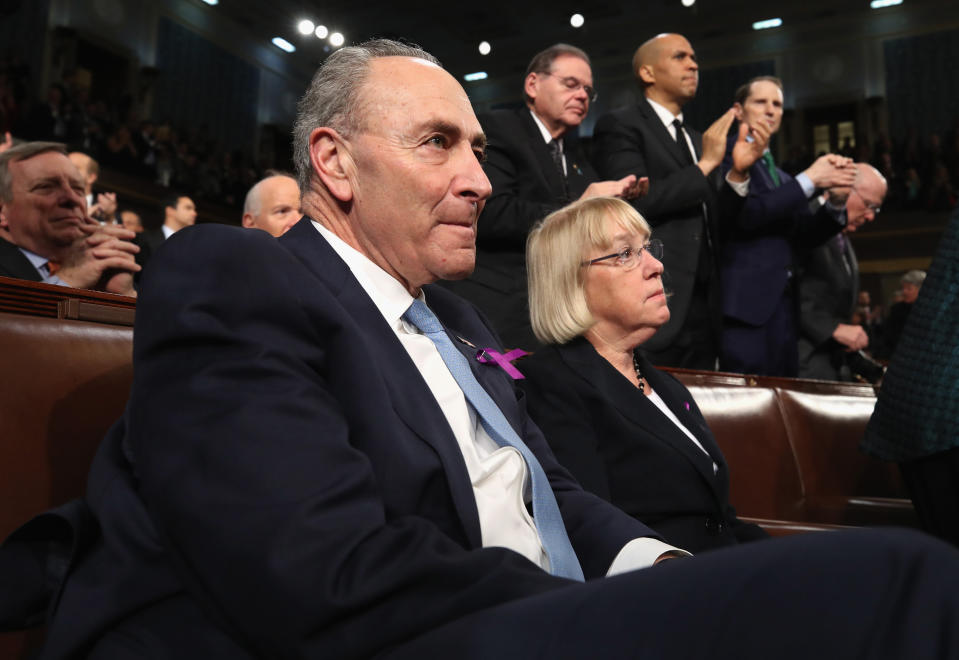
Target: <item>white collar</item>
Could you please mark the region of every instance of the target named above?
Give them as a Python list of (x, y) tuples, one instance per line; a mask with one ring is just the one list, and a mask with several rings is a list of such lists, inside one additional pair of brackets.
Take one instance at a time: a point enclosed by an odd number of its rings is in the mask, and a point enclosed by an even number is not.
[(665, 126), (670, 127), (675, 119), (679, 119), (682, 123), (683, 119), (683, 115), (681, 111), (678, 115), (673, 115), (673, 113), (662, 105), (647, 97), (646, 100), (654, 110), (661, 121)]
[[(349, 268), (365, 292), (372, 300), (390, 327), (395, 330), (399, 324), (407, 325), (402, 320), (402, 316), (413, 302), (414, 298), (400, 282), (363, 254), (348, 244), (333, 232), (313, 219), (312, 224)], [(419, 299), (425, 301), (425, 297), (421, 290)]]
[[(553, 139), (549, 131), (544, 124), (531, 108), (529, 111), (535, 123), (539, 129), (543, 138), (546, 143), (550, 143)], [(563, 144), (563, 137), (556, 138), (562, 150)]]

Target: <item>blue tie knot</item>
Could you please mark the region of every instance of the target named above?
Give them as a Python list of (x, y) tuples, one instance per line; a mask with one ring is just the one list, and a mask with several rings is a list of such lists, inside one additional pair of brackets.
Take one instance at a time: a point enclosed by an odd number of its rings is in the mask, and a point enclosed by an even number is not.
[(403, 319), (417, 328), (425, 334), (429, 334), (443, 331), (442, 326), (437, 318), (424, 302), (417, 299), (411, 305), (403, 315)]

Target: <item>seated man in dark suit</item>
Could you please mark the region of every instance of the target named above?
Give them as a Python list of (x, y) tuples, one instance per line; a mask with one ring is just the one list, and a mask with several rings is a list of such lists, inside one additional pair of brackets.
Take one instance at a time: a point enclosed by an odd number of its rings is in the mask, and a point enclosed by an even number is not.
[(476, 268), (469, 279), (445, 285), (450, 289), (474, 303), (486, 314), (507, 346), (531, 349), (538, 345), (529, 324), (525, 252), (526, 238), (532, 226), (553, 211), (577, 199), (599, 196), (630, 198), (640, 195), (644, 184), (632, 175), (601, 182), (579, 146), (576, 130), (587, 114), (595, 95), (589, 57), (582, 49), (566, 44), (556, 44), (535, 55), (528, 66), (524, 83), (525, 107), (514, 110), (498, 110), (478, 116), (489, 143), (484, 168), (494, 190), (479, 220)]
[(560, 658), (783, 658), (871, 656), (907, 648), (911, 658), (940, 658), (959, 649), (959, 555), (943, 544), (909, 533), (822, 534), (711, 557), (658, 561), (681, 553), (657, 540), (649, 528), (581, 488), (556, 462), (504, 369), (477, 360), (477, 347), (498, 347), (498, 339), (471, 305), (430, 282), (467, 275), (475, 262), (475, 226), (491, 187), (480, 166), (486, 142), (464, 90), (427, 52), (382, 39), (336, 51), (325, 61), (299, 105), (294, 154), (306, 217), (279, 239), (240, 228), (208, 225), (177, 232), (145, 275), (137, 312), (134, 382), (125, 417), (108, 435), (93, 464), (87, 493), (103, 536), (70, 574), (49, 629), (44, 658)]
[[(795, 179), (776, 166), (768, 149), (750, 170), (749, 192), (743, 207), (737, 211), (724, 213), (722, 218), (721, 265), (723, 328), (720, 367), (725, 371), (776, 376), (796, 376), (798, 372), (798, 293), (795, 276), (796, 260), (840, 231), (845, 223), (842, 205), (820, 204), (814, 214), (810, 209), (810, 199), (817, 190), (852, 185), (856, 171), (850, 159), (835, 155), (823, 155)], [(772, 135), (779, 131), (783, 112), (782, 84), (776, 77), (764, 76), (749, 81), (736, 91), (734, 107), (737, 119), (751, 126), (765, 125)], [(723, 170), (731, 168), (735, 137), (730, 136)]]
[(101, 226), (88, 216), (81, 174), (69, 159), (64, 145), (50, 142), (27, 142), (0, 153), (0, 275), (34, 281), (133, 296), (133, 274), (141, 269), (133, 260), (138, 248), (130, 241), (135, 233), (118, 226)]

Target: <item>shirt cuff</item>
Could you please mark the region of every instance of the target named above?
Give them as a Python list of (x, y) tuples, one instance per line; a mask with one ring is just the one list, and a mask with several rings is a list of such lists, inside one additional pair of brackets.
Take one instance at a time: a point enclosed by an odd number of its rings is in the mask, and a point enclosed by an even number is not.
[(815, 191), (815, 187), (809, 176), (802, 172), (797, 175), (795, 179), (800, 185), (806, 198), (811, 198)]
[(662, 555), (667, 553), (678, 554), (682, 556), (693, 556), (688, 552), (653, 538), (641, 537), (628, 542), (615, 557), (607, 572), (607, 577), (652, 566)]
[(741, 197), (746, 197), (748, 193), (750, 179), (748, 173), (747, 173), (745, 182), (734, 182), (729, 177), (731, 173), (727, 172), (725, 179), (729, 186)]

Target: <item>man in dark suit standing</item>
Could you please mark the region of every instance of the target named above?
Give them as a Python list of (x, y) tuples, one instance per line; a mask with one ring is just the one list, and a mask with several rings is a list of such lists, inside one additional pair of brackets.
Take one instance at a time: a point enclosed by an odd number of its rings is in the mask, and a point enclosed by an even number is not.
[(530, 327), (528, 306), (525, 249), (527, 236), (531, 227), (551, 212), (577, 199), (596, 196), (637, 197), (641, 192), (641, 183), (632, 174), (601, 182), (580, 148), (575, 130), (585, 118), (595, 95), (589, 57), (582, 49), (566, 44), (556, 44), (537, 54), (529, 64), (524, 82), (525, 107), (482, 114), (478, 117), (488, 140), (487, 159), (483, 167), (492, 185), (493, 192), (479, 220), (476, 269), (468, 280), (445, 284), (450, 289), (474, 303), (486, 314), (507, 347), (533, 348), (538, 345)]
[[(795, 280), (796, 260), (800, 260), (812, 249), (838, 233), (844, 225), (843, 207), (828, 201), (811, 212), (809, 199), (819, 190), (853, 184), (856, 171), (851, 160), (837, 155), (824, 155), (794, 178), (776, 166), (768, 148), (750, 170), (749, 192), (741, 209), (723, 212), (720, 273), (722, 290), (723, 328), (720, 362), (721, 370), (742, 373), (795, 377), (798, 373), (798, 293)], [(762, 76), (749, 81), (736, 91), (734, 108), (737, 119), (751, 126), (765, 125), (772, 135), (779, 131), (783, 113), (783, 94), (780, 79), (770, 76)], [(735, 138), (730, 136), (723, 172), (731, 167)]]
[(141, 249), (136, 262), (144, 269), (152, 256), (166, 240), (176, 232), (186, 227), (192, 226), (196, 223), (197, 212), (195, 204), (190, 197), (175, 192), (168, 195), (161, 200), (161, 207), (163, 211), (163, 224), (159, 227), (144, 232), (137, 238)]
[(601, 177), (616, 178), (626, 176), (649, 177), (649, 194), (632, 202), (653, 228), (653, 235), (664, 242), (664, 283), (670, 296), (671, 319), (644, 347), (654, 365), (714, 369), (718, 358), (721, 320), (718, 269), (718, 204), (738, 208), (747, 189), (747, 171), (764, 149), (769, 134), (763, 126), (753, 127), (754, 143), (745, 142), (745, 130), (737, 136), (734, 166), (723, 183), (718, 172), (733, 119), (732, 107), (703, 134), (683, 124), (682, 107), (695, 97), (698, 84), (698, 66), (693, 48), (681, 34), (661, 34), (640, 45), (633, 58), (633, 71), (645, 95), (636, 105), (615, 110), (599, 119), (594, 132), (594, 163)]
[(887, 182), (876, 169), (866, 163), (856, 163), (857, 179), (854, 188), (828, 190), (828, 198), (835, 204), (845, 206), (847, 221), (844, 230), (811, 252), (799, 276), (800, 302), (799, 375), (804, 378), (831, 380), (851, 380), (846, 358), (849, 352), (869, 347), (869, 337), (862, 326), (849, 323), (858, 300), (859, 282), (858, 262), (849, 236), (865, 223), (874, 221), (887, 192)]
[(693, 560), (660, 560), (680, 554), (622, 511), (583, 490), (555, 460), (504, 369), (477, 361), (476, 346), (497, 346), (497, 339), (472, 306), (430, 282), (467, 275), (475, 263), (475, 226), (491, 187), (481, 168), (485, 139), (462, 87), (427, 52), (380, 39), (334, 52), (324, 63), (301, 102), (295, 129), (295, 156), (305, 218), (279, 239), (233, 226), (209, 225), (179, 231), (156, 257), (160, 266), (145, 279), (137, 312), (133, 386), (124, 419), (111, 430), (91, 469), (87, 499), (103, 533), (68, 578), (47, 634), (43, 658), (425, 658), (783, 658), (875, 656), (892, 647), (921, 660), (955, 655), (959, 625), (959, 563), (953, 549), (915, 534), (877, 532), (816, 534)]

